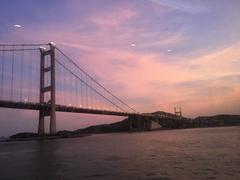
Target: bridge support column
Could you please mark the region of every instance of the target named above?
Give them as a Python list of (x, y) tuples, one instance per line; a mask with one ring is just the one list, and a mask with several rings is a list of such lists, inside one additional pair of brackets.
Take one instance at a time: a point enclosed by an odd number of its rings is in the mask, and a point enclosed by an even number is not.
[(42, 136), (43, 135), (45, 134), (44, 121), (44, 117), (41, 113), (41, 109), (39, 113), (39, 118), (38, 131), (38, 135)]
[(150, 118), (148, 116), (147, 121), (147, 130), (151, 131), (149, 130), (151, 130), (151, 126), (152, 122)]
[(146, 130), (147, 128), (147, 118), (143, 118), (143, 122), (142, 120), (143, 126), (143, 130)]
[(145, 132), (146, 128), (146, 118), (142, 118), (142, 130), (144, 130)]
[(56, 108), (55, 91), (55, 44), (51, 43), (49, 44), (50, 46), (50, 50), (51, 66), (51, 104), (50, 127), (50, 134), (56, 134)]
[(137, 117), (137, 126), (138, 130), (141, 130), (141, 118), (139, 114)]
[[(49, 105), (47, 109), (40, 109), (39, 114), (39, 118), (38, 135), (44, 135), (45, 133), (44, 123), (44, 119), (46, 116), (50, 116), (50, 134), (55, 134), (56, 132), (56, 113), (55, 94), (55, 44), (53, 43), (49, 43), (50, 48), (51, 49), (47, 50), (46, 49), (41, 47), (40, 50), (41, 61), (40, 64), (40, 104), (47, 104)], [(50, 65), (49, 67), (45, 67), (45, 58), (48, 54), (50, 57)], [(50, 72), (50, 86), (49, 84), (45, 85), (45, 76), (46, 78), (48, 72)], [(45, 95), (46, 93), (50, 93), (50, 99), (45, 99)], [(46, 100), (47, 102), (44, 101)]]
[(133, 119), (131, 115), (128, 116), (129, 124), (129, 131), (132, 131), (133, 127)]

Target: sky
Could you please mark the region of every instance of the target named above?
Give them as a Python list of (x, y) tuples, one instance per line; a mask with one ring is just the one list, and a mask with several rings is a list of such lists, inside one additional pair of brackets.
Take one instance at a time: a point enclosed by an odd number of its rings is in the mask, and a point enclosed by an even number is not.
[[(193, 117), (226, 113), (231, 114), (240, 114), (240, 108), (240, 21), (239, 0), (120, 0), (40, 0), (1, 0), (0, 13), (0, 43), (42, 43), (55, 42), (59, 48), (63, 49), (65, 53), (70, 55), (79, 65), (115, 94), (140, 112), (151, 112), (160, 110), (173, 112), (174, 107), (182, 107), (183, 115), (189, 117)], [(30, 111), (8, 110), (1, 109), (0, 125), (0, 135), (8, 134), (19, 131), (27, 131), (36, 130), (37, 120), (37, 112)], [(119, 120), (119, 117), (100, 117), (71, 114), (59, 114), (58, 129), (73, 129), (79, 126), (84, 127), (91, 124), (100, 123), (106, 123)]]

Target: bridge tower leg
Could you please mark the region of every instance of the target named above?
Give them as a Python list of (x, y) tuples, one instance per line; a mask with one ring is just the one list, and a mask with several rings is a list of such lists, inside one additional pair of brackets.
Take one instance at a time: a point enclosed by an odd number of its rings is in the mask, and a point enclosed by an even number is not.
[[(46, 49), (41, 47), (40, 50), (40, 77), (40, 104), (42, 104), (46, 103), (50, 106), (46, 109), (40, 109), (39, 114), (39, 118), (38, 135), (44, 135), (45, 133), (44, 123), (44, 119), (46, 116), (50, 116), (50, 134), (55, 134), (56, 132), (56, 112), (55, 93), (55, 47), (56, 47), (54, 43), (49, 43), (50, 50), (46, 50)], [(45, 85), (45, 81), (46, 73), (50, 71), (50, 85)], [(49, 67), (45, 67), (45, 58), (46, 56), (50, 56), (50, 65)], [(50, 91), (50, 98), (48, 102), (45, 102), (45, 96), (47, 92), (49, 93)]]
[(129, 131), (132, 131), (133, 127), (133, 119), (131, 115), (128, 116), (129, 124)]
[(138, 130), (141, 130), (141, 116), (139, 114), (137, 117), (137, 126)]
[(147, 130), (149, 130), (150, 132), (151, 128), (152, 122), (150, 118), (148, 116), (147, 121)]

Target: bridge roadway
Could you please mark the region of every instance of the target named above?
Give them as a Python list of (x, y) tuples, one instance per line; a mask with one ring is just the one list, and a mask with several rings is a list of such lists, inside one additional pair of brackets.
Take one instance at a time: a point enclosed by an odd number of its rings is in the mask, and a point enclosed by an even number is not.
[[(73, 106), (57, 105), (56, 103), (56, 111), (60, 112), (64, 112), (83, 113), (91, 114), (108, 115), (121, 116), (125, 116), (138, 115), (135, 113), (133, 113), (113, 111), (106, 110), (92, 109), (82, 108)], [(44, 104), (28, 102), (17, 102), (0, 100), (0, 108), (12, 108), (19, 109), (38, 110), (45, 110), (50, 109), (50, 104), (44, 103)]]
[[(104, 110), (96, 109), (90, 109), (77, 107), (73, 106), (59, 105), (56, 104), (56, 111), (61, 112), (83, 113), (90, 114), (106, 115), (121, 116), (129, 117), (130, 115), (133, 119), (134, 117), (136, 118), (139, 116), (143, 118), (151, 118), (152, 120), (156, 119), (157, 120), (178, 120), (180, 117), (172, 115), (165, 114), (161, 114), (155, 115), (148, 113), (141, 113), (143, 114), (125, 112), (115, 111)], [(17, 109), (36, 110), (46, 110), (50, 109), (50, 104), (44, 103), (44, 104), (28, 102), (18, 102), (10, 101), (0, 100), (0, 108), (13, 108)]]
[[(128, 117), (129, 121), (129, 130), (131, 131), (135, 129), (140, 130), (150, 130), (151, 128), (151, 122), (153, 121), (159, 124), (164, 127), (172, 127), (182, 118), (171, 114), (158, 114), (156, 115), (148, 113), (139, 114), (135, 113), (121, 112), (105, 110), (93, 109), (89, 109), (71, 106), (59, 105), (56, 104), (56, 111), (61, 112), (83, 113), (90, 114), (104, 115), (121, 116)], [(17, 109), (38, 110), (43, 110), (43, 112), (46, 112), (45, 116), (48, 116), (47, 112), (49, 112), (50, 107), (51, 109), (51, 104), (43, 103), (45, 104), (26, 102), (17, 102), (0, 100), (0, 108), (13, 108)]]

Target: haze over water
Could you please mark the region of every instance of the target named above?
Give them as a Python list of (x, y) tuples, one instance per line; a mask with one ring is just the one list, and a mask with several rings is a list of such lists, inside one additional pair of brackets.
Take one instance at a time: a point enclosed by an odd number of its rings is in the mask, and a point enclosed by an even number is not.
[(137, 133), (125, 133), (105, 134), (95, 135), (83, 138), (66, 139), (39, 141), (0, 143), (0, 171), (1, 179), (22, 179), (26, 180), (35, 179), (102, 179), (180, 179), (239, 179), (240, 175), (240, 127), (225, 127), (223, 128), (209, 128), (161, 131)]

